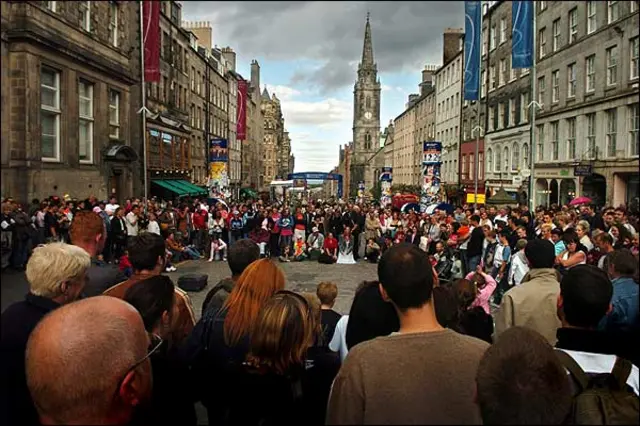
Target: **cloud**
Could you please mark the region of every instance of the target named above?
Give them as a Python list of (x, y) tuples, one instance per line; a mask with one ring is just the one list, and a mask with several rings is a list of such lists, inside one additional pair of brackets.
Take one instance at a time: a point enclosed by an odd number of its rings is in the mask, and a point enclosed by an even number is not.
[(271, 96), (276, 93), (277, 98), (283, 101), (287, 101), (302, 94), (302, 92), (294, 88), (286, 86), (280, 85), (276, 85), (266, 84), (267, 91)]
[(345, 122), (348, 124), (351, 120), (352, 107), (351, 103), (332, 98), (314, 102), (294, 101), (282, 102), (282, 108), (284, 117), (287, 126), (337, 126)]
[(207, 20), (212, 21), (214, 44), (234, 47), (238, 53), (244, 57), (280, 61), (309, 59), (319, 61), (318, 65), (310, 69), (296, 71), (290, 81), (291, 84), (304, 83), (324, 94), (330, 94), (339, 89), (353, 84), (355, 67), (361, 57), (366, 11), (370, 10), (374, 55), (382, 81), (385, 73), (420, 70), (424, 64), (439, 64), (441, 60), (442, 33), (446, 27), (462, 27), (464, 23), (463, 2), (412, 2), (408, 1), (388, 2), (225, 2), (184, 1), (184, 19)]

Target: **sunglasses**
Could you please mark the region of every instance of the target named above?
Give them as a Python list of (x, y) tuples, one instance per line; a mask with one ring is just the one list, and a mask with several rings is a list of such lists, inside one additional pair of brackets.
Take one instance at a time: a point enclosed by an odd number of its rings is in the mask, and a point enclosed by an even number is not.
[(162, 345), (164, 341), (159, 335), (153, 333), (149, 333), (150, 343), (148, 347), (147, 353), (144, 357), (137, 361), (130, 367), (129, 367), (125, 373), (119, 381), (116, 390), (116, 395), (127, 375), (141, 365), (155, 353)]

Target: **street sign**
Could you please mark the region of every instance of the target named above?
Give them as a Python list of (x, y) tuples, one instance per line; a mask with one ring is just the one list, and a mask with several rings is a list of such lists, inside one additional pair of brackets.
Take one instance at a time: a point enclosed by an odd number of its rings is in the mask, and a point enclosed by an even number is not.
[(576, 165), (578, 166), (574, 166), (574, 175), (577, 176), (591, 176), (592, 174), (592, 166), (590, 165)]
[(517, 176), (517, 175), (512, 177), (512, 184), (515, 186), (519, 186), (521, 185), (523, 180), (522, 176)]
[(522, 169), (520, 173), (521, 177), (525, 179), (531, 176), (531, 171), (528, 169)]
[[(485, 204), (486, 197), (485, 194), (478, 194), (477, 199), (477, 203), (480, 204)], [(467, 196), (466, 202), (469, 203), (475, 203), (475, 194), (472, 193), (468, 193)]]

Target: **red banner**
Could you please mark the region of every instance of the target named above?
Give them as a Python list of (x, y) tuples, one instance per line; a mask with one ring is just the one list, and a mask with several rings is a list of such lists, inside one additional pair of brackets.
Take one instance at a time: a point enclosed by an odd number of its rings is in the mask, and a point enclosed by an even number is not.
[(247, 81), (243, 80), (239, 80), (238, 83), (237, 106), (237, 134), (236, 136), (238, 140), (246, 140), (246, 111), (247, 99), (248, 85)]
[(161, 2), (157, 1), (143, 1), (142, 4), (143, 9), (142, 14), (142, 19), (144, 55), (144, 77), (146, 82), (160, 82), (160, 27), (159, 23)]

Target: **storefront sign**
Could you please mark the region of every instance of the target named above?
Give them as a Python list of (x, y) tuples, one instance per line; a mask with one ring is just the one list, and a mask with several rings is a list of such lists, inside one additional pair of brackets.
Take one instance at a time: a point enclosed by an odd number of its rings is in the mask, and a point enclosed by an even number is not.
[(550, 178), (569, 177), (573, 177), (570, 169), (565, 168), (561, 169), (535, 169), (535, 178)]
[[(477, 203), (480, 204), (485, 204), (486, 198), (485, 194), (478, 194), (477, 199)], [(475, 194), (471, 193), (468, 193), (467, 196), (466, 202), (469, 203), (475, 203)]]
[(577, 176), (591, 176), (593, 172), (592, 171), (592, 166), (590, 165), (579, 165), (574, 167), (574, 175)]
[(521, 176), (517, 176), (517, 175), (512, 177), (512, 184), (515, 186), (519, 186), (522, 184), (522, 180), (523, 180)]

